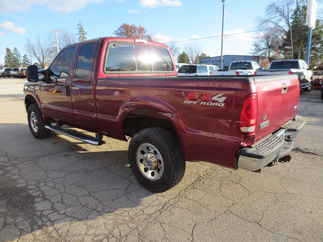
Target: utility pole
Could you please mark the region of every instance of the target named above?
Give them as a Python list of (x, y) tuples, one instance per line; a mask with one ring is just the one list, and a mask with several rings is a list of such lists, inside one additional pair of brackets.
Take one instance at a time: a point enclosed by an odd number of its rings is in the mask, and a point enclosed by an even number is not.
[(316, 0), (308, 0), (307, 9), (307, 25), (309, 30), (308, 35), (307, 45), (306, 58), (307, 64), (310, 65), (311, 63), (311, 57), (312, 43), (312, 39), (313, 31), (315, 28), (316, 27), (317, 11), (318, 8)]
[[(291, 49), (291, 57), (293, 60), (294, 56), (294, 51), (293, 36), (293, 30), (291, 22), (290, 6), (290, 4), (289, 6), (287, 2), (287, 11), (288, 17), (287, 15), (288, 19), (288, 25), (290, 33), (290, 37)], [(297, 4), (298, 6), (298, 2), (297, 0)]]
[(224, 22), (225, 6), (225, 0), (222, 0), (222, 25), (221, 40), (221, 58), (220, 62), (221, 61), (220, 67), (223, 71), (224, 67), (223, 51), (224, 33)]
[(56, 48), (56, 54), (58, 54), (60, 50), (59, 44), (58, 33), (62, 31), (56, 29), (56, 30), (51, 31), (55, 33)]

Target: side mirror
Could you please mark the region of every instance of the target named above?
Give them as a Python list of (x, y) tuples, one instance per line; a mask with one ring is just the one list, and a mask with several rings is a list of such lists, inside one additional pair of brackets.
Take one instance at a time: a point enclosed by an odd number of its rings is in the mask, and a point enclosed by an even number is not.
[(28, 66), (27, 71), (27, 81), (32, 82), (37, 82), (39, 81), (38, 72), (38, 67), (35, 65), (30, 65), (32, 66)]
[(69, 73), (65, 72), (61, 72), (60, 74), (60, 78), (68, 78), (70, 76)]

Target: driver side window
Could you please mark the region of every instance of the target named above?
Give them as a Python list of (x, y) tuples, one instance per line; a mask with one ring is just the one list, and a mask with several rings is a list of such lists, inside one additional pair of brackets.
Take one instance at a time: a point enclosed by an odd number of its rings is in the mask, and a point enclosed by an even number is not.
[(61, 73), (64, 72), (70, 75), (72, 72), (73, 66), (76, 47), (72, 46), (73, 47), (68, 47), (62, 50), (59, 54), (55, 59), (50, 68), (50, 70), (54, 76), (60, 76)]

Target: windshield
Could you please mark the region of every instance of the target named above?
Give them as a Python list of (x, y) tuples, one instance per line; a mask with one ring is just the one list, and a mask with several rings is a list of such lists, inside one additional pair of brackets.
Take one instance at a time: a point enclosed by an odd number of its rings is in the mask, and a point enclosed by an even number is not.
[(274, 61), (276, 62), (272, 62), (270, 69), (277, 70), (284, 70), (295, 69), (299, 69), (299, 65), (298, 61)]
[(248, 70), (252, 69), (252, 66), (250, 62), (235, 62), (231, 64), (230, 69), (231, 70)]
[(197, 66), (195, 65), (185, 65), (181, 67), (178, 72), (181, 73), (196, 73), (197, 71)]

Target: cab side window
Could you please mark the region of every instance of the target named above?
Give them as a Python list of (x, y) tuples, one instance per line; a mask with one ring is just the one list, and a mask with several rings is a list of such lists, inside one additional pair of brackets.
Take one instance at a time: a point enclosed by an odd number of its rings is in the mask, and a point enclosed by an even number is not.
[(92, 79), (91, 78), (91, 74), (93, 73), (94, 62), (95, 60), (96, 42), (92, 42), (82, 45), (79, 49), (76, 64), (75, 77), (79, 79), (88, 80)]
[(74, 62), (74, 58), (76, 49), (76, 47), (72, 46), (64, 49), (63, 49), (55, 59), (50, 68), (51, 72), (56, 76), (60, 76), (62, 72), (64, 72), (70, 75), (72, 74), (72, 70), (73, 68), (72, 63)]

